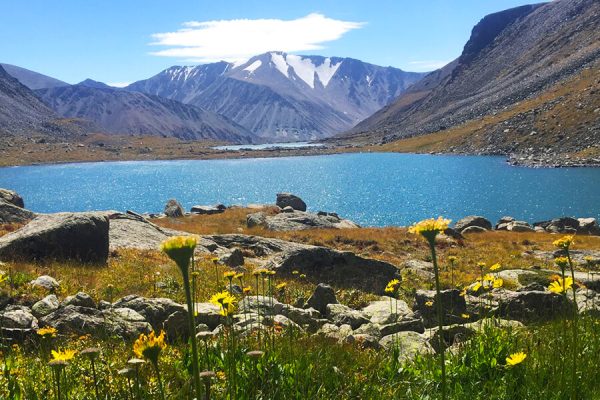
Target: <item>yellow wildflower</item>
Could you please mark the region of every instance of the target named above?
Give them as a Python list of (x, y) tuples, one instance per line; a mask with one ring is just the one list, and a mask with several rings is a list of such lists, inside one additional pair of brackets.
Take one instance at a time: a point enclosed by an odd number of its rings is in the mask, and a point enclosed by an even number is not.
[(167, 254), (177, 264), (184, 274), (187, 274), (187, 268), (189, 267), (190, 261), (197, 243), (196, 237), (192, 236), (174, 236), (162, 242), (160, 246), (161, 251)]
[(267, 271), (266, 269), (261, 268), (253, 271), (253, 275), (256, 276), (260, 275), (262, 276), (266, 275)]
[(494, 279), (493, 284), (492, 283), (493, 288), (499, 288), (503, 286), (503, 279), (499, 278), (495, 278), (497, 279)]
[(561, 238), (554, 241), (553, 244), (556, 247), (561, 248), (567, 250), (571, 247), (570, 246), (574, 244), (574, 236), (572, 235), (566, 235)]
[(220, 311), (221, 315), (226, 316), (231, 315), (235, 310), (235, 299), (228, 291), (224, 291), (211, 296), (210, 302), (220, 307)]
[(476, 282), (472, 287), (472, 291), (475, 292), (477, 292), (482, 286), (481, 282)]
[(400, 284), (400, 281), (397, 279), (391, 279), (393, 280), (389, 281), (385, 289), (385, 292), (388, 293), (395, 293), (397, 289)]
[(301, 274), (299, 277), (299, 278), (304, 279), (307, 277), (306, 274)]
[(243, 293), (246, 294), (250, 293), (251, 291), (251, 287), (244, 287), (243, 289)]
[(492, 271), (495, 271), (500, 269), (501, 267), (502, 266), (498, 263), (494, 264), (490, 267), (491, 272)]
[(456, 262), (458, 258), (455, 256), (448, 256), (448, 261), (452, 263), (455, 263)]
[(48, 326), (50, 327), (45, 327), (37, 330), (36, 333), (40, 336), (44, 338), (52, 338), (56, 336), (57, 330), (53, 327)]
[(428, 301), (424, 303), (426, 304), (425, 305), (428, 307), (432, 307), (433, 305), (433, 301)]
[(461, 314), (461, 317), (464, 319), (469, 319), (470, 317), (470, 315), (468, 314)]
[(239, 280), (243, 279), (244, 275), (243, 273), (236, 273), (234, 277), (234, 278)]
[(506, 365), (511, 367), (517, 365), (521, 363), (526, 359), (527, 355), (523, 352), (519, 352), (517, 353), (511, 354), (510, 356), (506, 358)]
[(569, 262), (567, 257), (558, 257), (554, 259), (555, 264), (561, 268), (561, 269), (565, 269), (568, 265)]
[(298, 270), (294, 270), (293, 272), (292, 270), (292, 275), (298, 275), (299, 273), (299, 271)]
[(52, 350), (51, 352), (52, 356), (55, 361), (67, 362), (74, 358), (76, 351), (74, 350), (65, 349), (63, 350), (57, 350), (59, 351)]
[(466, 288), (462, 290), (459, 294), (461, 297), (467, 296), (466, 295), (467, 292)]
[(284, 290), (287, 285), (287, 283), (285, 282), (283, 282), (281, 283), (277, 285), (276, 284), (276, 289), (279, 290)]
[(156, 365), (161, 351), (166, 348), (165, 337), (165, 332), (161, 331), (158, 337), (153, 330), (149, 335), (141, 334), (135, 342), (133, 346), (133, 350), (137, 357), (146, 359), (150, 361)]
[(573, 279), (571, 277), (567, 277), (563, 280), (560, 276), (556, 281), (554, 281), (549, 285), (548, 290), (554, 293), (560, 294), (565, 292), (572, 287), (573, 283)]
[(478, 262), (477, 265), (480, 269), (484, 269), (486, 266), (487, 265), (483, 262)]
[(440, 233), (445, 231), (448, 227), (451, 221), (449, 219), (445, 219), (440, 216), (437, 220), (435, 219), (428, 219), (418, 222), (409, 228), (408, 233), (419, 234), (431, 241)]
[(224, 278), (231, 280), (236, 276), (236, 272), (232, 271), (227, 271), (223, 273)]

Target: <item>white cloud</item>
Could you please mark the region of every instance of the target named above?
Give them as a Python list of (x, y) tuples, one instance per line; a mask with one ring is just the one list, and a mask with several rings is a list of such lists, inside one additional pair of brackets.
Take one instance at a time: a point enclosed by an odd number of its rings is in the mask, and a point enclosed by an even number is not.
[(113, 87), (121, 88), (125, 87), (132, 83), (133, 82), (110, 82), (106, 84)]
[(408, 64), (411, 66), (409, 70), (418, 72), (423, 71), (432, 71), (441, 68), (451, 62), (453, 60), (426, 60), (424, 61), (410, 61)]
[(363, 27), (364, 23), (338, 20), (332, 19), (318, 13), (313, 13), (304, 17), (292, 20), (270, 19), (246, 19), (203, 21), (191, 21), (183, 24), (184, 28), (174, 32), (158, 33), (151, 35), (155, 40), (151, 45), (166, 46), (166, 49), (152, 52), (151, 55), (170, 57), (176, 57), (195, 62), (213, 62), (223, 60), (231, 62), (237, 62), (247, 59), (251, 56), (274, 50), (289, 52), (306, 51), (322, 49), (324, 43), (340, 39), (346, 32)]

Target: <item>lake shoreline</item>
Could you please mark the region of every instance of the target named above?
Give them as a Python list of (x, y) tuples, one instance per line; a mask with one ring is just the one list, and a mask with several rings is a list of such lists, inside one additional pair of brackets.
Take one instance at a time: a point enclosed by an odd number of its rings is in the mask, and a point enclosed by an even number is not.
[(459, 152), (429, 152), (395, 151), (383, 146), (359, 146), (355, 145), (335, 146), (331, 145), (287, 148), (279, 147), (255, 150), (218, 150), (203, 142), (164, 141), (154, 138), (153, 147), (136, 147), (128, 146), (121, 149), (115, 146), (105, 145), (89, 145), (58, 143), (29, 143), (29, 146), (13, 146), (14, 150), (3, 151), (0, 167), (33, 166), (81, 163), (135, 161), (169, 161), (268, 158), (312, 156), (354, 153), (384, 153), (477, 156), (504, 156), (508, 165), (519, 167), (536, 168), (569, 168), (573, 167), (594, 168), (600, 167), (600, 160), (592, 159), (577, 159), (555, 154), (537, 156), (533, 155), (473, 153)]

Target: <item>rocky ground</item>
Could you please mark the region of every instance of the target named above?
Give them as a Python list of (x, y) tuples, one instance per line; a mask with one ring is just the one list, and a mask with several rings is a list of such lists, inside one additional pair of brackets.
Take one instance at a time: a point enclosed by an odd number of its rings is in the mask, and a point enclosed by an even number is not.
[[(198, 259), (211, 257), (216, 264), (245, 273), (259, 267), (275, 271), (278, 279), (292, 280), (308, 276), (311, 296), (287, 298), (264, 292), (241, 297), (233, 325), (241, 334), (276, 326), (374, 349), (387, 348), (399, 340), (402, 344), (402, 357), (409, 358), (418, 353), (436, 352), (436, 298), (432, 290), (416, 288), (417, 282), (432, 282), (434, 265), (429, 260), (416, 258), (404, 248), (407, 258), (400, 265), (353, 251), (268, 236), (277, 234), (360, 231), (357, 225), (332, 213), (307, 213), (305, 202), (292, 194), (282, 193), (277, 196), (277, 205), (246, 211), (246, 229), (261, 229), (262, 235), (244, 233), (206, 234), (201, 236), (197, 251)], [(190, 234), (165, 226), (189, 217), (176, 200), (168, 201), (164, 213), (149, 219), (133, 212), (123, 213), (113, 211), (35, 215), (25, 210), (23, 199), (14, 192), (0, 189), (0, 222), (18, 223), (22, 227), (0, 237), (0, 260), (7, 263), (42, 262), (48, 259), (101, 264), (125, 249), (154, 252), (163, 240), (173, 235)], [(41, 275), (29, 282), (32, 295), (22, 298), (4, 294), (0, 299), (0, 325), (4, 336), (22, 341), (42, 326), (51, 326), (62, 332), (135, 338), (141, 333), (164, 329), (171, 338), (188, 335), (185, 328), (186, 307), (172, 299), (131, 294), (120, 298), (96, 300), (84, 291), (65, 294), (58, 276)], [(506, 283), (495, 290), (481, 290), (469, 284), (443, 291), (441, 299), (446, 343), (450, 346), (460, 343), (478, 330), (482, 320), (495, 316), (494, 323), (517, 328), (552, 319), (571, 310), (573, 302), (548, 290), (549, 276), (557, 271), (539, 267), (526, 269), (506, 265), (494, 273)], [(600, 227), (594, 218), (561, 218), (531, 224), (506, 217), (494, 224), (480, 216), (470, 216), (459, 221), (440, 238), (441, 248), (458, 249), (477, 237), (494, 231), (514, 235), (574, 234), (583, 247), (572, 252), (573, 259), (581, 269), (576, 275), (579, 312), (600, 316), (600, 277), (592, 272), (600, 265), (600, 242), (592, 237), (600, 234)], [(200, 302), (195, 305), (197, 330), (204, 336), (214, 335), (223, 328), (224, 320), (215, 304)], [(414, 291), (403, 299), (384, 296), (384, 288), (391, 279), (398, 279)], [(534, 246), (523, 256), (547, 266), (560, 253)], [(353, 308), (337, 300), (341, 289), (369, 294), (361, 304)], [(218, 218), (228, 212), (227, 206), (194, 206), (196, 217)], [(231, 289), (241, 296), (242, 288), (234, 284)]]

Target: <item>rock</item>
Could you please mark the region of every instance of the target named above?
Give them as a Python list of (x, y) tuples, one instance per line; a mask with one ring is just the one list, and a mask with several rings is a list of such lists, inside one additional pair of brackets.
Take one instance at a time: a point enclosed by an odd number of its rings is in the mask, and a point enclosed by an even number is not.
[(50, 276), (46, 275), (42, 275), (37, 278), (36, 279), (31, 281), (30, 284), (33, 287), (37, 287), (45, 289), (51, 292), (53, 292), (59, 289), (60, 285), (55, 279)]
[(244, 265), (244, 257), (242, 251), (239, 249), (233, 249), (231, 252), (224, 255), (219, 258), (220, 262), (232, 268), (239, 267)]
[(600, 226), (595, 218), (578, 218), (579, 226), (577, 232), (580, 234), (586, 234), (600, 236)]
[(534, 230), (527, 222), (523, 221), (512, 221), (512, 222), (507, 223), (506, 230), (516, 232), (534, 232)]
[(407, 319), (396, 322), (389, 324), (380, 326), (380, 330), (381, 336), (385, 336), (400, 332), (407, 331), (412, 331), (420, 333), (425, 333), (425, 327), (422, 319), (420, 318), (415, 319)]
[(577, 219), (569, 217), (563, 217), (555, 219), (548, 221), (543, 221), (534, 223), (534, 226), (540, 226), (548, 232), (553, 233), (576, 233), (579, 227), (579, 222)]
[(175, 199), (170, 199), (166, 204), (164, 209), (164, 213), (167, 217), (172, 218), (176, 218), (183, 217), (184, 215), (184, 210), (180, 203)]
[(571, 313), (573, 309), (573, 304), (567, 300), (561, 295), (544, 291), (514, 292), (504, 291), (501, 297), (495, 297), (499, 304), (498, 311), (499, 315), (506, 318), (526, 323), (548, 321)]
[(133, 248), (141, 250), (156, 250), (164, 240), (171, 236), (180, 235), (190, 235), (188, 233), (162, 228), (150, 222), (143, 217), (131, 212), (125, 214), (116, 212), (109, 212), (107, 214), (110, 221), (109, 228), (110, 251), (122, 248)]
[(345, 338), (353, 334), (353, 332), (350, 325), (344, 325), (338, 326), (333, 324), (325, 323), (319, 330), (316, 334), (324, 336), (327, 338), (335, 340), (341, 343), (345, 340)]
[(25, 207), (23, 199), (17, 192), (11, 190), (0, 188), (0, 199), (1, 199), (20, 208), (24, 208)]
[(382, 325), (394, 323), (399, 322), (397, 321), (411, 320), (415, 319), (414, 313), (404, 301), (391, 298), (384, 296), (379, 300), (372, 302), (361, 310), (370, 320), (371, 323)]
[(1, 328), (28, 330), (38, 328), (38, 321), (27, 307), (19, 306), (8, 306), (4, 311), (0, 313)]
[(128, 308), (138, 312), (141, 315), (149, 322), (154, 330), (158, 331), (163, 328), (163, 324), (172, 313), (179, 311), (185, 311), (186, 307), (173, 301), (173, 300), (165, 298), (146, 298), (135, 295), (130, 295), (120, 299), (113, 304), (113, 308)]
[[(291, 206), (287, 206), (283, 208), (281, 212), (286, 213), (293, 213), (295, 210)], [(319, 215), (321, 214), (316, 214)]]
[[(204, 324), (208, 326), (212, 329), (215, 329), (220, 324), (224, 323), (225, 319), (220, 313), (220, 309), (217, 305), (207, 302), (202, 303), (195, 303), (195, 309), (196, 313), (195, 322), (198, 324)], [(187, 307), (184, 308), (187, 310)]]
[(215, 249), (222, 247), (228, 249), (240, 248), (254, 253), (256, 257), (260, 257), (301, 249), (311, 248), (315, 247), (294, 242), (249, 235), (237, 234), (225, 234), (223, 235), (207, 235), (202, 237), (200, 241), (200, 245), (206, 248), (214, 246)]
[(360, 226), (349, 220), (339, 218), (339, 216), (330, 214), (324, 215), (320, 215), (312, 213), (292, 210), (290, 210), (271, 216), (266, 216), (263, 224), (266, 229), (274, 231), (289, 231), (320, 228), (327, 229), (346, 229), (357, 228)]
[(197, 205), (192, 207), (190, 211), (194, 214), (206, 215), (210, 215), (222, 213), (226, 210), (226, 207), (222, 204), (217, 204), (219, 205), (211, 206), (207, 206)]
[(40, 318), (49, 314), (53, 312), (59, 308), (59, 302), (57, 297), (53, 294), (47, 296), (35, 303), (32, 307), (32, 313), (36, 318)]
[[(415, 303), (412, 310), (416, 312), (422, 317), (426, 327), (430, 327), (437, 326), (438, 322), (437, 305), (437, 299), (436, 292), (432, 290), (417, 290), (415, 297)], [(444, 325), (462, 321), (461, 315), (466, 313), (467, 309), (464, 297), (460, 295), (460, 291), (456, 289), (450, 289), (441, 291), (442, 310), (444, 314)]]
[(12, 223), (16, 223), (20, 224), (25, 223), (35, 218), (35, 214), (32, 212), (23, 208), (17, 206), (7, 201), (0, 199), (0, 223), (5, 224)]
[(96, 305), (93, 299), (87, 294), (83, 292), (79, 292), (75, 295), (66, 297), (62, 304), (62, 306), (72, 305), (80, 307), (96, 308)]
[(259, 295), (259, 296), (252, 295), (244, 298), (239, 304), (239, 313), (248, 312), (252, 312), (257, 313), (261, 315), (275, 315), (275, 307), (279, 307), (280, 302), (274, 298), (266, 296)]
[(71, 305), (62, 307), (40, 319), (40, 322), (45, 326), (49, 325), (55, 328), (61, 332), (69, 332), (81, 335), (87, 334), (98, 335), (118, 335), (125, 338), (132, 339), (136, 337), (141, 333), (148, 333), (152, 327), (145, 320), (143, 316), (133, 310), (122, 308), (115, 308), (102, 311), (94, 308), (82, 307)]
[(278, 303), (273, 308), (275, 314), (283, 315), (287, 317), (296, 323), (302, 326), (307, 325), (312, 325), (316, 324), (318, 319), (320, 319), (320, 312), (313, 308), (304, 309), (291, 306), (286, 304)]
[[(403, 278), (411, 277), (416, 276), (423, 280), (428, 281), (434, 279), (433, 264), (430, 262), (419, 260), (411, 259), (404, 262), (401, 267)], [(406, 279), (409, 281), (411, 279)]]
[(515, 221), (515, 218), (508, 216), (504, 216), (500, 218), (495, 226), (495, 229), (498, 230), (506, 230), (506, 227), (508, 223)]
[(246, 223), (248, 228), (251, 228), (264, 225), (266, 221), (266, 214), (263, 212), (258, 212), (256, 213), (248, 214), (246, 218)]
[(335, 294), (334, 290), (328, 285), (322, 283), (318, 284), (313, 293), (307, 302), (308, 307), (314, 308), (315, 310), (319, 311), (322, 315), (326, 315), (327, 311), (327, 306), (330, 304), (338, 304)]
[(266, 268), (276, 270), (279, 274), (291, 276), (292, 272), (296, 270), (301, 274), (306, 274), (309, 279), (348, 288), (355, 288), (370, 292), (382, 294), (387, 284), (391, 279), (400, 278), (398, 269), (393, 265), (382, 261), (363, 258), (351, 252), (342, 252), (324, 247), (308, 246), (295, 250), (289, 251), (276, 255), (266, 264)]
[(367, 334), (358, 334), (354, 333), (349, 335), (344, 339), (344, 343), (349, 344), (353, 344), (357, 346), (362, 349), (373, 349), (377, 350), (381, 348), (378, 337)]
[(369, 319), (362, 313), (347, 306), (340, 304), (328, 304), (326, 307), (326, 317), (330, 320), (337, 325), (343, 325), (345, 324), (350, 325), (353, 330), (369, 322)]
[(100, 213), (59, 213), (38, 216), (22, 228), (0, 238), (0, 259), (23, 260), (32, 261), (30, 260), (51, 259), (62, 260), (75, 259), (82, 262), (98, 262), (105, 263), (107, 259), (109, 250), (109, 223), (108, 218)]
[(462, 232), (467, 228), (472, 227), (477, 227), (482, 228), (486, 230), (491, 230), (492, 226), (491, 222), (485, 218), (480, 216), (468, 216), (456, 222), (454, 229), (464, 234), (466, 232)]
[(483, 233), (489, 231), (486, 229), (481, 227), (475, 226), (469, 226), (461, 231), (461, 232), (464, 236), (466, 234), (479, 233)]
[(296, 331), (302, 331), (302, 328), (296, 323), (287, 317), (282, 315), (276, 315), (271, 319), (267, 318), (267, 325), (273, 326), (275, 327), (279, 327), (285, 330), (290, 328)]
[(276, 205), (282, 209), (288, 206), (292, 207), (295, 210), (302, 211), (306, 211), (307, 207), (304, 201), (298, 197), (290, 193), (277, 193)]
[(415, 332), (405, 331), (383, 337), (379, 342), (382, 347), (389, 350), (395, 346), (398, 350), (399, 353), (398, 360), (402, 363), (413, 360), (418, 355), (425, 355), (434, 353), (433, 349), (426, 337)]

